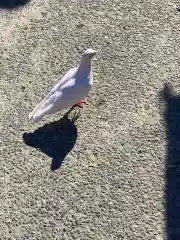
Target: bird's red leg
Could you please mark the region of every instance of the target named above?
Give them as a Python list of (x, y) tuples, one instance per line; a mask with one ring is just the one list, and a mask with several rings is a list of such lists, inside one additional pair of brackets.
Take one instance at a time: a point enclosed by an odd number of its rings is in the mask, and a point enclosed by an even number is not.
[(87, 104), (87, 97), (85, 99), (78, 101), (75, 105), (74, 103), (73, 107), (79, 106), (77, 107), (83, 108), (84, 105)]

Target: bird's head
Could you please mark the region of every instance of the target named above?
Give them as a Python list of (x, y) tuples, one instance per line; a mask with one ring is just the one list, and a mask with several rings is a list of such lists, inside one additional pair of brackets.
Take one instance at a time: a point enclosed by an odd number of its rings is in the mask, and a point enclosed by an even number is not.
[(83, 56), (86, 56), (91, 58), (98, 52), (90, 48), (88, 48), (88, 50), (87, 48), (83, 54)]

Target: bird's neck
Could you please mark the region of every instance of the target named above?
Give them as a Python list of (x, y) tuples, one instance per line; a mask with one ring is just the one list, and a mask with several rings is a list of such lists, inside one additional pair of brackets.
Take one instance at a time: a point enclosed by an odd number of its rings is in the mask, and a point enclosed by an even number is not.
[(87, 65), (90, 64), (91, 66), (91, 62), (92, 58), (88, 56), (83, 56), (81, 60), (81, 65), (85, 65), (83, 64)]
[(83, 56), (81, 60), (81, 62), (78, 68), (78, 73), (77, 71), (78, 79), (90, 79), (92, 74), (92, 62), (90, 57), (84, 56)]

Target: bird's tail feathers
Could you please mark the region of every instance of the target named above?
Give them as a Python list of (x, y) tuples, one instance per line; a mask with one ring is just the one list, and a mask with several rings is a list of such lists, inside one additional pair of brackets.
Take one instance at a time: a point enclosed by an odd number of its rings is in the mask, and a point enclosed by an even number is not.
[(32, 121), (37, 123), (37, 122), (41, 121), (44, 116), (47, 115), (52, 114), (51, 107), (52, 109), (53, 104), (48, 105), (50, 106), (44, 106), (44, 105), (39, 107), (39, 108), (34, 109), (29, 115), (29, 120), (33, 120)]
[(42, 120), (43, 116), (43, 114), (38, 114), (40, 113), (31, 114), (30, 112), (29, 116), (29, 120), (34, 122), (37, 123)]

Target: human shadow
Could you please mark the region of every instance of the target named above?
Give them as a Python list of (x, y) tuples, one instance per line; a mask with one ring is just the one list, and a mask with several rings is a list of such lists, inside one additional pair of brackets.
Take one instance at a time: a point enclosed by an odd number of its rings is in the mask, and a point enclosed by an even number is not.
[(0, 0), (0, 8), (8, 9), (12, 9), (21, 7), (29, 2), (31, 0)]
[(170, 85), (166, 84), (163, 90), (160, 95), (165, 104), (164, 105), (164, 118), (166, 125), (166, 136), (168, 145), (167, 146), (167, 154), (165, 168), (166, 185), (165, 186), (165, 195), (166, 217), (166, 232), (167, 240), (180, 240), (180, 96), (177, 96), (173, 91)]
[(70, 120), (67, 114), (65, 114), (64, 117), (57, 121), (47, 124), (42, 127), (39, 128), (32, 133), (24, 133), (23, 135), (23, 139), (26, 145), (33, 147), (38, 149), (50, 157), (52, 157), (51, 170), (53, 171), (59, 168), (61, 165), (63, 161), (66, 156), (73, 148), (77, 139), (77, 128), (75, 124), (75, 122), (79, 116), (78, 114), (71, 119)]

